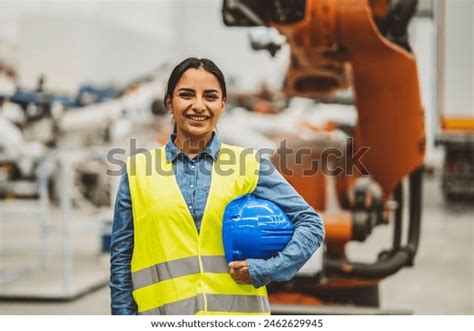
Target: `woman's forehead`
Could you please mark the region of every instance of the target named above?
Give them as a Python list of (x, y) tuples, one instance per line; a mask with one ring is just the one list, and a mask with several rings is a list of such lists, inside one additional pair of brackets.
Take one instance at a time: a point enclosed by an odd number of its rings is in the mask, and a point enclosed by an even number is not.
[(177, 89), (186, 87), (196, 89), (196, 88), (205, 89), (215, 89), (219, 91), (221, 90), (219, 82), (215, 76), (201, 67), (196, 69), (195, 68), (191, 68), (185, 71), (178, 82), (176, 87)]

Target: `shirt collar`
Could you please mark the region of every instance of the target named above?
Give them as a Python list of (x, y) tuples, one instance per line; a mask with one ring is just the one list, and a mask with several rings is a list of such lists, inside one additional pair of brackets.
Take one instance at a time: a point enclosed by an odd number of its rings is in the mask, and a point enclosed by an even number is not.
[[(165, 146), (165, 150), (166, 158), (167, 162), (173, 162), (182, 151), (175, 145), (174, 141), (176, 137), (176, 133), (172, 133), (169, 138)], [(220, 140), (215, 132), (213, 132), (211, 140), (202, 153), (205, 153), (212, 157), (214, 161), (217, 159), (218, 151), (219, 153), (221, 143)]]

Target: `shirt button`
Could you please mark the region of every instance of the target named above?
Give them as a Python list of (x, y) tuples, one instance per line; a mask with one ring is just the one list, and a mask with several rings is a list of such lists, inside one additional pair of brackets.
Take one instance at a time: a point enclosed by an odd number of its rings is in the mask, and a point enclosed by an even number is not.
[(193, 206), (191, 205), (189, 205), (189, 209), (192, 210), (193, 208)]
[(194, 185), (192, 184), (191, 183), (190, 188), (194, 188)]
[(194, 169), (196, 167), (193, 165), (191, 165), (191, 169)]

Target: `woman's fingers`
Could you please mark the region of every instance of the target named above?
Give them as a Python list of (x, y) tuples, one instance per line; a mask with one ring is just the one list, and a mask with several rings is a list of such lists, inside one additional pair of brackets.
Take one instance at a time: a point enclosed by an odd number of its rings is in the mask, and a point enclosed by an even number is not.
[(229, 263), (229, 272), (232, 278), (239, 284), (251, 284), (251, 281), (246, 261), (236, 261)]
[(245, 261), (234, 261), (229, 263), (229, 267), (237, 270), (238, 269), (245, 267), (247, 267), (247, 262)]

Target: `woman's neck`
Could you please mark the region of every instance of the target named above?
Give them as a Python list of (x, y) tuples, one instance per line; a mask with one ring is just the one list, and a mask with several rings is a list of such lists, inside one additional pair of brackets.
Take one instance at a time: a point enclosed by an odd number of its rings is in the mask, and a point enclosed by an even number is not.
[(200, 153), (205, 149), (210, 142), (213, 136), (212, 132), (202, 136), (190, 136), (180, 132), (178, 132), (174, 141), (174, 143), (182, 152), (186, 154), (191, 158)]

